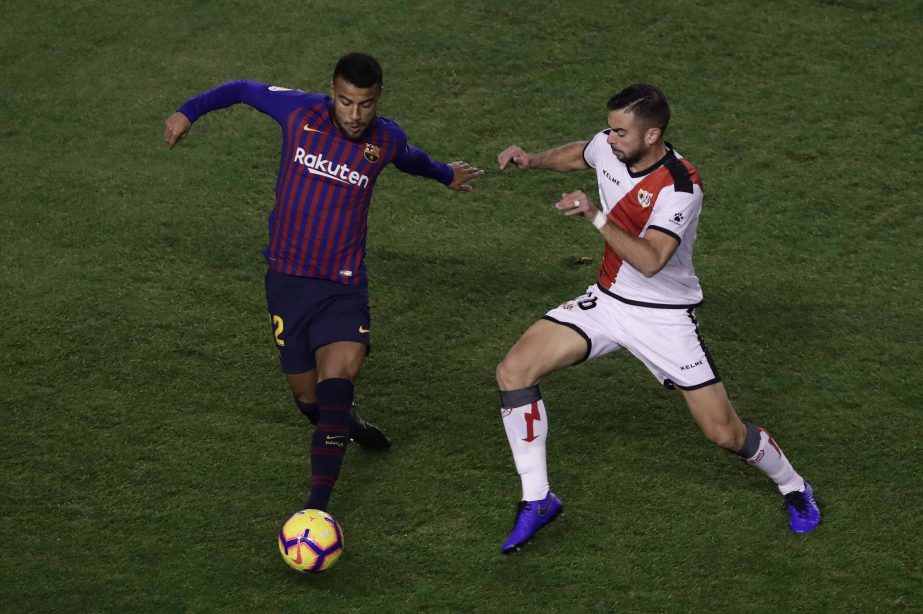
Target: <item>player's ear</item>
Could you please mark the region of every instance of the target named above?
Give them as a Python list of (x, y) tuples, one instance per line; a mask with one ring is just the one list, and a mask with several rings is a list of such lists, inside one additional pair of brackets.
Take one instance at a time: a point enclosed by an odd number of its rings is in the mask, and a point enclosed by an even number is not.
[(645, 135), (645, 141), (647, 145), (652, 145), (656, 143), (660, 138), (662, 134), (662, 128), (656, 127), (648, 129)]

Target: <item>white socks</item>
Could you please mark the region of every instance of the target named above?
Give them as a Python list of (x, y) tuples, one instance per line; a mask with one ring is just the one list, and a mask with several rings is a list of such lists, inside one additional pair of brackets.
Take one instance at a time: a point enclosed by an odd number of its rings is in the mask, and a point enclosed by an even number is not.
[(757, 450), (745, 459), (747, 463), (756, 467), (768, 475), (777, 485), (781, 494), (785, 495), (791, 492), (804, 490), (805, 486), (804, 480), (794, 469), (777, 444), (766, 430), (747, 421), (747, 443), (752, 445), (757, 443), (755, 436), (759, 437)]
[(522, 482), (522, 500), (533, 501), (543, 499), (549, 491), (546, 456), (546, 442), (548, 430), (547, 414), (537, 386), (513, 391), (501, 391), (501, 415), (516, 467)]
[[(501, 413), (504, 427), (522, 485), (522, 500), (534, 501), (543, 499), (549, 493), (549, 482), (547, 473), (546, 444), (548, 429), (548, 418), (546, 409), (537, 386), (511, 391), (501, 391)], [(745, 422), (747, 433), (744, 447), (738, 453), (746, 462), (762, 471), (774, 481), (782, 495), (795, 491), (803, 491), (806, 485), (804, 480), (796, 471), (768, 432), (750, 422)]]

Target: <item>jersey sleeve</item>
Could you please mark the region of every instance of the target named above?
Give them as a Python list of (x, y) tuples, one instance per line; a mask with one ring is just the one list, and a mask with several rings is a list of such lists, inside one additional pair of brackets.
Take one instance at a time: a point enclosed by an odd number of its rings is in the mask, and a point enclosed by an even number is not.
[(451, 167), (432, 158), (423, 150), (408, 144), (406, 136), (402, 129), (395, 124), (393, 128), (397, 152), (393, 162), (396, 168), (406, 173), (435, 180), (446, 185), (450, 185), (454, 177), (454, 173)]
[(677, 241), (681, 242), (688, 228), (695, 226), (702, 206), (703, 197), (698, 185), (689, 192), (676, 190), (674, 186), (668, 186), (663, 189), (658, 196), (653, 210), (647, 224), (647, 229), (655, 229), (674, 237)]
[(595, 169), (597, 166), (597, 157), (600, 144), (605, 145), (607, 131), (603, 131), (596, 134), (584, 147), (583, 154), (584, 161), (591, 167)]
[(241, 103), (246, 104), (271, 117), (282, 125), (292, 109), (302, 103), (307, 94), (299, 90), (288, 89), (248, 80), (238, 80), (227, 82), (187, 100), (178, 110), (186, 116), (193, 123), (206, 113)]

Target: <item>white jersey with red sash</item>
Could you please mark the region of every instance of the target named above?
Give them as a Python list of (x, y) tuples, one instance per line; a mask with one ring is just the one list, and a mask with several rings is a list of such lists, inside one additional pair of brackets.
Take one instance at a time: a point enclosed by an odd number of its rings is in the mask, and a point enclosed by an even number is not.
[(655, 307), (693, 307), (702, 302), (703, 294), (692, 263), (692, 255), (703, 198), (701, 182), (696, 167), (677, 154), (669, 143), (667, 154), (654, 165), (637, 173), (632, 173), (626, 165), (618, 160), (607, 142), (608, 129), (596, 135), (584, 149), (584, 159), (596, 172), (602, 209), (609, 221), (632, 235), (643, 237), (649, 232), (664, 232), (679, 241), (678, 248), (662, 270), (649, 278), (624, 261), (606, 244), (598, 279), (599, 286), (608, 293), (630, 304)]

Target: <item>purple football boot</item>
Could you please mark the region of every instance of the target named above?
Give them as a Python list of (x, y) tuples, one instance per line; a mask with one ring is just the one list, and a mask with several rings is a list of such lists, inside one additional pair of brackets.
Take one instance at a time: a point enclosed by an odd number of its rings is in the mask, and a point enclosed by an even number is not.
[(790, 516), (790, 526), (792, 531), (797, 534), (809, 533), (817, 528), (821, 521), (821, 513), (815, 500), (813, 491), (810, 485), (806, 481), (804, 491), (794, 491), (784, 495), (785, 503)]
[(543, 527), (555, 519), (563, 510), (563, 504), (555, 494), (550, 491), (544, 499), (533, 501), (522, 501), (518, 502), (517, 514), (512, 531), (501, 549), (502, 553), (507, 554), (517, 550), (528, 541)]

